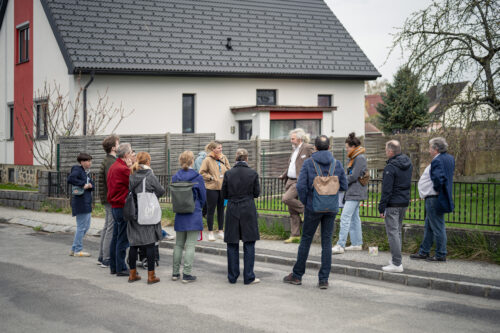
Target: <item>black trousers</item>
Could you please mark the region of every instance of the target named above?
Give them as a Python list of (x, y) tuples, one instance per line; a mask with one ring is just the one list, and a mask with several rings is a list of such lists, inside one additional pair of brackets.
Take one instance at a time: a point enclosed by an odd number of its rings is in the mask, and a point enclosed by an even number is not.
[(207, 197), (207, 223), (209, 231), (213, 231), (215, 209), (217, 208), (217, 214), (218, 228), (221, 232), (223, 230), (224, 222), (224, 201), (221, 190), (212, 190), (206, 189)]
[[(255, 280), (254, 268), (255, 254), (255, 241), (250, 242), (244, 242), (243, 244), (244, 258), (243, 256), (244, 266), (244, 271), (243, 275), (244, 279), (244, 284), (249, 284)], [(239, 243), (227, 243), (228, 276), (229, 282), (235, 284), (240, 274), (239, 255)]]
[(138, 257), (138, 252), (139, 248), (146, 253), (147, 260), (148, 266), (148, 271), (154, 271), (155, 265), (155, 245), (154, 243), (142, 246), (130, 246), (129, 253), (129, 268), (132, 269), (136, 269), (136, 264)]

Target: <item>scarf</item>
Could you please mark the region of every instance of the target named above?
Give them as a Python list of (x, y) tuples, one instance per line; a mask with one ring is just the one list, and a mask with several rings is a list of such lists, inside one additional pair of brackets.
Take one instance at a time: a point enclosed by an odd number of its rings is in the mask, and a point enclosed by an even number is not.
[(209, 156), (210, 156), (216, 160), (221, 161), (222, 155), (223, 154), (217, 154), (213, 151), (211, 152), (210, 152)]
[(351, 168), (354, 162), (354, 160), (358, 155), (366, 153), (365, 152), (365, 148), (361, 146), (358, 146), (350, 152), (348, 154), (348, 158), (350, 159), (348, 163), (348, 168)]

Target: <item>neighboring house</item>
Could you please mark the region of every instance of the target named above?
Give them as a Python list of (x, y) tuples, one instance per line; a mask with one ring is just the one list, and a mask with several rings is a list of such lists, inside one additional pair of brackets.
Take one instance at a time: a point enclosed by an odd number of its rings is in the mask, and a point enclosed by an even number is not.
[(376, 108), (378, 104), (383, 104), (382, 96), (378, 94), (372, 95), (365, 95), (365, 134), (382, 134), (382, 131), (380, 130), (372, 123), (379, 114)]
[(0, 129), (0, 164), (33, 165), (33, 156), (20, 124), (16, 120), (24, 108), (34, 109), (33, 126), (39, 141), (46, 138), (45, 107), (43, 99), (33, 100), (34, 92), (43, 87), (44, 82), (57, 82), (71, 101), (82, 86), (87, 86), (89, 104), (96, 101), (98, 94), (106, 91), (110, 101), (135, 112), (118, 127), (118, 134), (171, 133), (215, 133), (219, 139), (282, 138), (294, 127), (303, 127), (313, 135), (346, 136), (352, 131), (364, 135), (364, 80), (375, 80), (380, 74), (328, 7), (322, 0), (222, 0), (137, 1), (127, 0), (75, 1), (59, 0), (0, 0), (0, 119), (4, 120)]
[(427, 95), (429, 102), (429, 111), (431, 119), (429, 126), (430, 131), (442, 128), (465, 128), (471, 125), (479, 125), (483, 122), (489, 121), (494, 119), (492, 109), (484, 106), (476, 107), (472, 109), (461, 108), (458, 103), (469, 100), (470, 96), (474, 94), (471, 88), (470, 82), (460, 82), (433, 86), (428, 90)]

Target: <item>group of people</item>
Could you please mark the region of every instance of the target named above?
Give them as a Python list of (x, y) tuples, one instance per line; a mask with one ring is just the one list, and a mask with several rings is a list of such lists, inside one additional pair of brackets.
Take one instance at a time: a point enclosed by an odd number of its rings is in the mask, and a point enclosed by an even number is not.
[[(309, 137), (302, 128), (290, 131), (290, 140), (293, 148), (286, 169), (279, 178), (285, 180), (285, 192), (282, 198), (289, 208), (291, 232), (285, 244), (300, 240), (296, 262), (291, 273), (283, 278), (284, 283), (300, 285), (313, 237), (320, 225), (322, 251), (318, 285), (320, 289), (327, 289), (333, 254), (340, 254), (347, 250), (362, 250), (363, 244), (359, 206), (368, 196), (368, 172), (365, 151), (354, 132), (344, 141), (349, 160), (346, 170), (330, 151), (330, 139), (323, 135), (317, 137), (313, 145), (309, 143)], [(218, 237), (227, 242), (228, 281), (235, 284), (240, 274), (239, 263), (239, 242), (243, 241), (244, 261), (243, 281), (246, 285), (261, 282), (254, 274), (255, 242), (260, 238), (254, 199), (260, 195), (259, 175), (248, 164), (248, 151), (238, 148), (233, 166), (222, 152), (222, 143), (213, 140), (196, 159), (192, 151), (185, 151), (179, 156), (180, 169), (172, 178), (172, 182), (191, 182), (194, 207), (193, 212), (176, 214), (174, 224), (176, 242), (173, 255), (172, 280), (181, 280), (180, 265), (184, 254), (182, 281), (186, 283), (196, 281), (192, 271), (196, 243), (203, 228), (203, 216), (207, 215), (208, 241), (214, 241), (214, 214), (217, 209)], [(120, 142), (117, 136), (111, 135), (102, 142), (106, 155), (99, 172), (99, 181), (103, 185), (100, 198), (106, 210), (105, 224), (102, 231), (98, 262), (103, 267), (109, 267), (111, 274), (129, 277), (129, 283), (142, 279), (135, 270), (139, 250), (147, 257), (148, 285), (159, 281), (155, 274), (155, 246), (163, 237), (161, 222), (150, 225), (138, 224), (137, 217), (125, 219), (123, 210), (127, 197), (131, 195), (135, 200), (138, 193), (145, 191), (160, 197), (166, 193), (151, 168), (151, 156), (146, 152), (134, 153), (130, 144)], [(425, 259), (429, 261), (446, 261), (446, 237), (444, 214), (453, 210), (452, 192), (454, 160), (447, 152), (447, 144), (444, 138), (433, 138), (430, 142), (431, 163), (425, 170), (418, 184), (420, 196), (425, 200), (426, 213), (424, 238), (418, 253), (410, 255), (411, 259)], [(402, 154), (400, 142), (392, 140), (386, 143), (387, 164), (384, 170), (382, 191), (378, 209), (385, 222), (392, 258), (382, 269), (389, 272), (402, 272), (401, 235), (402, 222), (410, 200), (412, 165), (408, 156)], [(89, 253), (83, 251), (82, 240), (90, 225), (94, 184), (89, 175), (92, 157), (81, 152), (76, 159), (80, 163), (72, 168), (67, 182), (72, 185), (72, 210), (78, 224), (70, 254), (76, 257), (88, 257)], [(325, 212), (312, 209), (318, 194), (315, 188), (316, 177), (334, 177), (338, 188), (331, 206)], [(340, 207), (344, 207), (340, 219), (339, 241), (332, 247), (334, 221)], [(429, 256), (434, 239), (436, 243), (435, 256)], [(125, 262), (126, 250), (129, 245), (128, 268)], [(346, 248), (348, 235), (352, 244)]]

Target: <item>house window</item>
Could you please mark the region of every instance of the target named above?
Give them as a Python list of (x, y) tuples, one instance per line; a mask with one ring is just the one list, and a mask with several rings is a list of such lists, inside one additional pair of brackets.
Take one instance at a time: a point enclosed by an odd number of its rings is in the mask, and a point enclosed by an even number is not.
[(252, 135), (252, 120), (246, 120), (244, 121), (239, 121), (239, 140), (250, 140), (250, 139)]
[(42, 102), (38, 102), (36, 105), (36, 138), (39, 139), (47, 139), (48, 137), (47, 119), (48, 105), (46, 101)]
[(257, 105), (277, 105), (276, 100), (276, 90), (257, 90)]
[(9, 140), (13, 140), (14, 138), (14, 105), (10, 104), (12, 105), (8, 105), (9, 113), (8, 112), (9, 118), (9, 134), (8, 138)]
[(195, 132), (194, 127), (194, 103), (195, 95), (193, 94), (183, 94), (183, 114), (182, 123), (183, 133), (193, 133)]
[(11, 183), (15, 183), (15, 172), (14, 168), (9, 168), (8, 171), (8, 182)]
[(332, 95), (318, 95), (318, 106), (321, 106), (328, 107), (332, 106)]
[(17, 62), (21, 63), (28, 62), (29, 60), (29, 26), (27, 23), (17, 27), (18, 31), (19, 61)]
[(311, 138), (315, 138), (321, 134), (321, 119), (301, 119), (297, 120), (271, 120), (271, 130), (270, 139), (288, 139), (290, 130), (297, 128), (303, 128), (306, 133), (310, 134)]

